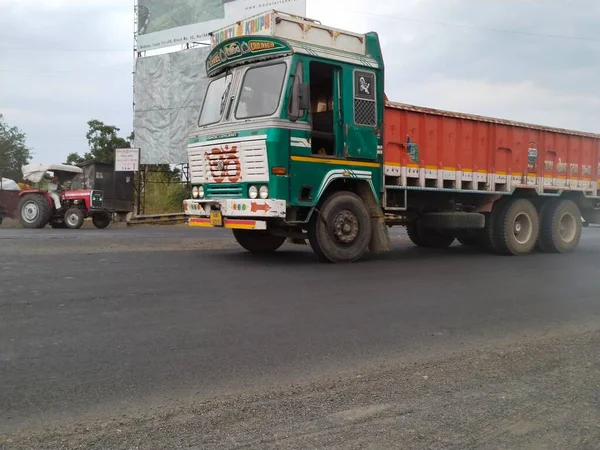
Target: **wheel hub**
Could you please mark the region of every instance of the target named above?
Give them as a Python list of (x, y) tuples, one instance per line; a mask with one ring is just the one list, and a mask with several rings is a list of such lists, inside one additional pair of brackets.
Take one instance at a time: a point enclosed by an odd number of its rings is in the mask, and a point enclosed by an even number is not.
[(347, 210), (339, 213), (334, 220), (333, 227), (333, 232), (336, 239), (343, 244), (348, 244), (353, 242), (357, 237), (359, 233), (359, 227), (358, 220), (355, 214)]
[(24, 220), (30, 223), (34, 222), (37, 218), (39, 214), (39, 210), (38, 206), (34, 202), (30, 202), (25, 205), (23, 209), (23, 216)]
[(577, 229), (576, 220), (571, 214), (565, 214), (560, 218), (559, 228), (559, 232), (562, 240), (568, 243), (572, 241), (575, 237), (577, 233)]
[(533, 232), (533, 226), (530, 216), (524, 213), (522, 213), (517, 215), (514, 221), (513, 229), (513, 233), (516, 241), (520, 244), (527, 244), (529, 241)]
[(78, 221), (78, 216), (75, 214), (71, 214), (66, 217), (67, 222), (72, 226), (76, 225)]

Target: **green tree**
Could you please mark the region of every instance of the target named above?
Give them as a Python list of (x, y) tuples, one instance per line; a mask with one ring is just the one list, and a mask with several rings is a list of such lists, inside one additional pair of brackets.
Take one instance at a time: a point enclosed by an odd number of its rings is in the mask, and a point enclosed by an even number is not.
[(26, 144), (26, 136), (16, 127), (10, 127), (5, 121), (0, 113), (0, 176), (12, 179), (18, 181), (22, 181), (22, 174), (21, 167), (29, 163), (31, 159), (31, 153), (30, 149)]
[(82, 155), (74, 153), (69, 154), (66, 161), (67, 164), (79, 164), (85, 161), (94, 160), (98, 162), (113, 163), (115, 158), (115, 150), (118, 148), (128, 148), (132, 146), (133, 140), (133, 133), (127, 138), (123, 138), (118, 135), (120, 130), (117, 126), (108, 125), (98, 120), (94, 119), (87, 122), (89, 129), (86, 135), (89, 147), (89, 151)]

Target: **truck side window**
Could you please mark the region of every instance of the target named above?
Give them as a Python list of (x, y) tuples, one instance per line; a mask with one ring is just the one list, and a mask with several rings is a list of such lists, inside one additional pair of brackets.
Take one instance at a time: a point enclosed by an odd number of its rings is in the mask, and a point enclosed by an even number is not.
[(338, 67), (318, 62), (310, 62), (310, 94), (312, 126), (312, 134), (311, 145), (313, 154), (335, 155), (335, 131), (334, 126), (335, 122), (334, 103), (334, 78)]
[(377, 127), (376, 87), (375, 82), (375, 73), (361, 70), (354, 70), (354, 124), (372, 127)]

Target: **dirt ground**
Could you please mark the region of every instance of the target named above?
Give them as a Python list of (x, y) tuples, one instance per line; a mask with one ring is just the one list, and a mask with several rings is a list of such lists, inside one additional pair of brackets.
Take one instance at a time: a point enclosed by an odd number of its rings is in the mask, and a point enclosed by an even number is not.
[(600, 324), (591, 322), (590, 326), (564, 329), (517, 344), (505, 344), (423, 360), (395, 361), (355, 373), (348, 373), (315, 382), (202, 400), (188, 399), (166, 409), (139, 411), (130, 415), (83, 421), (40, 430), (31, 430), (0, 438), (0, 448), (5, 449), (221, 449), (486, 449), (494, 450), (511, 449), (599, 449), (600, 442)]

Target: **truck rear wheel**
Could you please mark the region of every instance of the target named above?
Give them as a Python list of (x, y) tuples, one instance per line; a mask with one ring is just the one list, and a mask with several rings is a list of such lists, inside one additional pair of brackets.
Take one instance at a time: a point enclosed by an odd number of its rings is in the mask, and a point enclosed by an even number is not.
[(578, 206), (571, 200), (557, 200), (548, 201), (542, 209), (541, 228), (537, 246), (540, 250), (550, 253), (568, 253), (574, 251), (577, 247), (580, 240), (582, 229), (582, 225), (581, 214)]
[(35, 228), (39, 229), (45, 227), (50, 219), (51, 213), (50, 205), (45, 197), (39, 194), (31, 194), (23, 196), (19, 204), (19, 214), (20, 222), (23, 227), (32, 229)]
[(478, 236), (470, 235), (463, 235), (465, 236), (461, 236), (457, 237), (458, 242), (462, 245), (468, 247), (479, 246), (481, 242), (481, 240)]
[(537, 210), (531, 201), (523, 198), (512, 198), (503, 205), (502, 209), (498, 211), (498, 215), (493, 221), (494, 243), (495, 249), (498, 253), (517, 256), (531, 253), (534, 249), (539, 235), (539, 218)]
[(254, 253), (262, 253), (260, 254), (276, 252), (284, 243), (286, 239), (285, 237), (274, 236), (265, 231), (257, 230), (250, 230), (234, 229), (233, 232), (234, 237), (241, 246), (248, 251)]
[(495, 234), (494, 236), (495, 225), (498, 220), (499, 215), (501, 214), (504, 206), (511, 198), (506, 196), (504, 196), (494, 202), (491, 212), (485, 213), (485, 225), (484, 229), (480, 231), (480, 237), (482, 245), (490, 252), (498, 252), (498, 250), (495, 241)]
[(356, 261), (361, 258), (367, 250), (371, 238), (372, 228), (369, 212), (365, 204), (360, 197), (353, 193), (344, 191), (333, 194), (325, 202), (319, 211), (315, 212), (309, 226), (308, 234), (311, 247), (320, 260), (335, 263), (347, 263)]
[(406, 226), (408, 237), (416, 246), (428, 248), (446, 248), (453, 244), (455, 237), (441, 233), (434, 229), (429, 228), (425, 228), (419, 225), (419, 221), (410, 223)]

